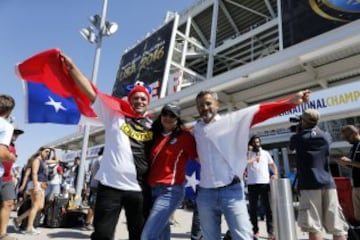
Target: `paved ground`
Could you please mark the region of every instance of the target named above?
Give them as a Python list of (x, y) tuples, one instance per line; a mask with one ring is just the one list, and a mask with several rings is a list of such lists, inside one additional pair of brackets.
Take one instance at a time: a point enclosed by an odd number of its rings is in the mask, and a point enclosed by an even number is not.
[[(34, 236), (29, 236), (15, 231), (12, 224), (12, 220), (8, 229), (9, 234), (18, 238), (18, 239), (35, 240), (60, 239), (69, 239), (67, 240), (76, 239), (89, 239), (91, 232), (89, 231), (83, 231), (77, 228), (38, 228), (41, 232), (40, 235)], [(178, 223), (172, 226), (172, 239), (182, 240), (186, 239), (190, 239), (190, 232), (192, 213), (191, 211), (181, 209), (177, 209), (175, 216), (176, 220)], [(125, 218), (123, 213), (122, 213), (119, 220), (116, 233), (116, 240), (123, 240), (127, 239), (127, 234)], [(265, 223), (262, 221), (259, 222), (260, 231), (260, 235), (261, 239), (267, 239)], [(297, 233), (298, 239), (302, 240), (307, 239), (307, 234), (301, 233), (299, 229), (297, 229)], [(222, 226), (223, 233), (225, 233), (227, 229), (225, 221), (223, 221)], [(326, 239), (333, 239), (328, 235), (326, 235)], [(15, 217), (15, 212), (13, 212), (11, 217)]]

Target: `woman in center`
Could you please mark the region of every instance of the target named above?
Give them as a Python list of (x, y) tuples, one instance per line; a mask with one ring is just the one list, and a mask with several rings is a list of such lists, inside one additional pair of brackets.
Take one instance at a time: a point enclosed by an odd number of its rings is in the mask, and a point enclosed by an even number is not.
[(189, 130), (186, 129), (180, 117), (180, 108), (175, 104), (167, 104), (162, 108), (160, 116), (153, 122), (153, 131), (154, 135), (153, 142), (149, 155), (150, 167), (148, 182), (151, 187), (152, 207), (148, 218), (145, 224), (141, 237), (142, 240), (170, 240), (170, 217), (182, 202), (184, 197), (185, 191), (184, 183), (185, 181), (185, 167), (188, 160), (197, 158), (195, 141)]

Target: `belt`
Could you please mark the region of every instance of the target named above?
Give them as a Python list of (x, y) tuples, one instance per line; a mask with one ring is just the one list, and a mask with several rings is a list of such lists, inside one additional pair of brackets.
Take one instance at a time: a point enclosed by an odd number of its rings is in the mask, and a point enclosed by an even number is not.
[(218, 189), (219, 189), (231, 186), (236, 184), (241, 183), (241, 179), (237, 176), (234, 176), (232, 180), (229, 184), (225, 185), (226, 186), (218, 187)]

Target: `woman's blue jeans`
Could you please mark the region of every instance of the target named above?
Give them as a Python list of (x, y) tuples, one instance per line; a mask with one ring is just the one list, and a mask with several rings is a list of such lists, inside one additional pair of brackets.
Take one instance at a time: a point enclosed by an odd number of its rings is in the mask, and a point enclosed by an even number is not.
[(164, 186), (166, 185), (157, 185), (152, 188), (152, 195), (153, 205), (151, 209), (150, 214), (146, 222), (141, 236), (141, 240), (159, 240), (157, 239), (166, 240), (170, 240), (170, 225), (169, 220), (171, 216), (181, 203), (183, 200), (185, 192), (184, 186), (182, 185)]

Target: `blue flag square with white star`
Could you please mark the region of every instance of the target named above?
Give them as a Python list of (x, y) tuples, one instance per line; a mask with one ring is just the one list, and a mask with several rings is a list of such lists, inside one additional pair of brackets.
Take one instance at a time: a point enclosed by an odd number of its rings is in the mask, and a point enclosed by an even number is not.
[(47, 123), (70, 124), (78, 124), (80, 119), (81, 115), (75, 102), (72, 97), (63, 98), (53, 93), (43, 84), (26, 81), (25, 84), (25, 91), (27, 103), (27, 121), (30, 123)]
[(196, 192), (197, 185), (199, 184), (200, 174), (200, 164), (195, 160), (189, 160), (187, 163), (185, 170), (186, 173), (185, 178), (186, 176), (185, 193), (185, 198), (183, 199), (193, 201), (195, 200)]

